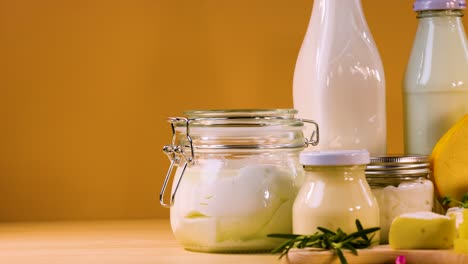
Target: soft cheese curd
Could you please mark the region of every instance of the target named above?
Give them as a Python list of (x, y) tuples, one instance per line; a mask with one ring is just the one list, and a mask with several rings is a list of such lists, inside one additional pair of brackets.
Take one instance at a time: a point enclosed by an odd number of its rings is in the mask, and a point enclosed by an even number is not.
[(293, 181), (296, 172), (273, 165), (267, 164), (253, 164), (242, 166), (238, 168), (226, 167), (222, 160), (207, 160), (200, 166), (196, 166), (187, 170), (184, 174), (178, 190), (174, 205), (171, 209), (171, 224), (176, 238), (187, 248), (199, 251), (211, 251), (270, 250), (279, 244), (277, 240), (265, 237), (270, 233), (291, 233), (291, 208), (297, 191)]
[(431, 211), (433, 207), (433, 193), (434, 191), (432, 181), (425, 179), (418, 179), (420, 180), (406, 181), (402, 182), (397, 186), (372, 186), (372, 191), (379, 204), (380, 212), (381, 243), (387, 243), (389, 230), (392, 222), (396, 217), (402, 214), (421, 211)]

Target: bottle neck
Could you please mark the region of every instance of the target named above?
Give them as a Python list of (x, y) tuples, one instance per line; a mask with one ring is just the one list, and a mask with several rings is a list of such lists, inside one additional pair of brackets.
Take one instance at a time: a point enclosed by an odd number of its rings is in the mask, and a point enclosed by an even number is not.
[(428, 42), (447, 43), (451, 43), (452, 48), (456, 48), (452, 45), (458, 45), (466, 46), (466, 36), (462, 20), (463, 12), (462, 10), (425, 10), (417, 13), (418, 22), (418, 31), (416, 37), (417, 41), (422, 41), (427, 44)]
[(349, 40), (357, 35), (370, 36), (369, 31), (360, 0), (318, 0), (314, 1), (311, 19), (309, 23), (307, 35), (316, 34), (313, 36), (323, 38), (333, 38), (333, 42), (344, 43), (349, 42)]
[(329, 18), (330, 14), (334, 19), (334, 16), (342, 16), (340, 17), (355, 16), (357, 13), (359, 16), (363, 15), (361, 0), (318, 0), (314, 2), (313, 11), (322, 14), (316, 16), (322, 18)]
[(464, 91), (467, 77), (468, 61), (468, 46), (467, 39), (462, 20), (463, 12), (460, 10), (429, 10), (418, 12), (418, 25), (404, 80), (405, 91), (409, 93), (424, 91), (432, 94), (450, 91)]

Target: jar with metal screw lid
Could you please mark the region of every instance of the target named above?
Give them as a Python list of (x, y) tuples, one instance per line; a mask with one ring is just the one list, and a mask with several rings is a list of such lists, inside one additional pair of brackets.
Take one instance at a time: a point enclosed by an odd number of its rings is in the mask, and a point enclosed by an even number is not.
[[(318, 127), (316, 122), (295, 118), (297, 111), (292, 109), (255, 109), (253, 110), (227, 110), (189, 111), (185, 112), (186, 117), (170, 119), (173, 136), (172, 143), (162, 149), (172, 161), (160, 194), (161, 205), (170, 208), (171, 227), (176, 238), (186, 249), (197, 251), (214, 252), (239, 252), (268, 251), (278, 246), (283, 241), (266, 237), (270, 233), (292, 233), (292, 204), (303, 178), (298, 159), (299, 153), (309, 145), (316, 145), (318, 141)], [(303, 131), (305, 122), (314, 125), (314, 133), (308, 138), (304, 138)], [(171, 178), (173, 179), (172, 189), (167, 201), (165, 193), (167, 185)]]
[(404, 213), (424, 211), (432, 211), (434, 203), (434, 189), (432, 181), (430, 179), (430, 173), (428, 156), (422, 155), (413, 155), (409, 156), (393, 156), (371, 157), (371, 161), (366, 170), (366, 178), (379, 204), (380, 210), (380, 224), (381, 230), (380, 243), (384, 244), (388, 243), (388, 234), (390, 226), (394, 218)]

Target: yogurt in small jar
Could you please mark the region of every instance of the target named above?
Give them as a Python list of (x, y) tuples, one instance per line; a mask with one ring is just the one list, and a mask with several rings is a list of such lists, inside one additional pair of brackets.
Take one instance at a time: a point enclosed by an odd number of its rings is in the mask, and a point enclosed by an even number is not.
[[(300, 154), (300, 163), (304, 165), (305, 175), (305, 180), (295, 200), (293, 208), (293, 232), (296, 234), (311, 235), (318, 231), (318, 227), (323, 227), (335, 231), (339, 228), (347, 233), (357, 232), (356, 220), (359, 220), (364, 228), (379, 227), (379, 206), (365, 178), (365, 171), (366, 165), (369, 161), (369, 153), (364, 150), (351, 150), (331, 151), (304, 152)], [(373, 238), (378, 241), (378, 232)]]

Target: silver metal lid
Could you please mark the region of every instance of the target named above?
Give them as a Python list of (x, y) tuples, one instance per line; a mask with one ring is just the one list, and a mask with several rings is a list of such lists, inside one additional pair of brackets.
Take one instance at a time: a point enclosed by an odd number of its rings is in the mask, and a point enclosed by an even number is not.
[(394, 176), (401, 175), (418, 177), (424, 174), (430, 173), (430, 168), (429, 157), (426, 155), (393, 155), (389, 156), (371, 157), (371, 160), (366, 169), (366, 177), (373, 177)]
[(395, 155), (391, 155), (389, 156), (371, 157), (371, 161), (370, 165), (375, 164), (404, 164), (423, 163), (428, 163), (430, 158), (426, 155), (411, 155), (403, 156)]

